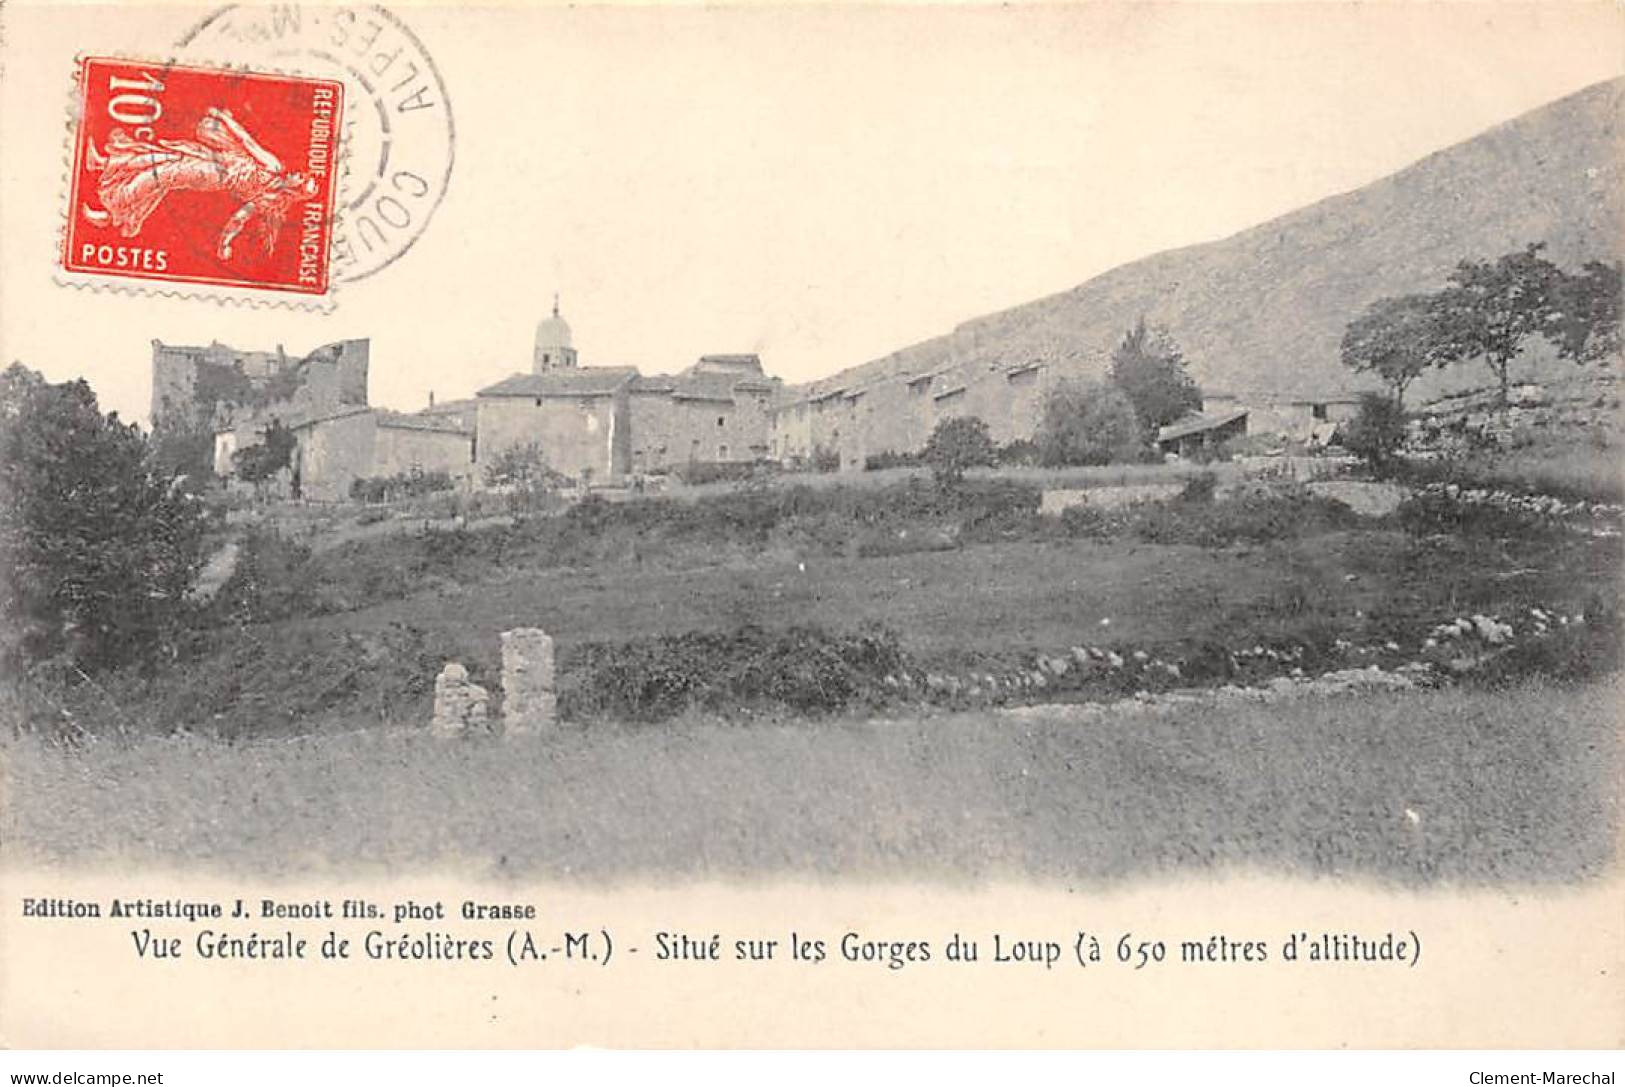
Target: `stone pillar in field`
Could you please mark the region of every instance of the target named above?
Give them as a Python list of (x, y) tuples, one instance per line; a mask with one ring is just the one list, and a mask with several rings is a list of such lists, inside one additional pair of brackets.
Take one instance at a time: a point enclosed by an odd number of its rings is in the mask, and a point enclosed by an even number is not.
[(555, 725), (557, 716), (553, 639), (539, 628), (518, 628), (501, 634), (504, 733), (508, 735), (530, 734), (549, 729)]
[(469, 727), (483, 728), (487, 722), (488, 692), (482, 687), (469, 681), (467, 669), (458, 662), (448, 662), (436, 679), (433, 716), (431, 727), (432, 734), (443, 739), (462, 735)]

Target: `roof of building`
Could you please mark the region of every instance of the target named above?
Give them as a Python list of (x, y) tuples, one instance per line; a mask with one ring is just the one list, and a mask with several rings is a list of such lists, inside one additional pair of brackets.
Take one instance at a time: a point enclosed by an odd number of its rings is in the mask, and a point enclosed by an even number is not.
[(732, 402), (735, 397), (735, 386), (740, 383), (737, 375), (726, 373), (687, 373), (676, 378), (672, 392), (673, 399), (703, 400)]
[(703, 354), (690, 370), (704, 370), (709, 367), (730, 369), (735, 371), (746, 370), (758, 373), (763, 372), (760, 356), (754, 353), (736, 353), (732, 354)]
[(633, 380), (629, 390), (635, 393), (671, 393), (676, 387), (677, 378), (668, 374), (643, 375), (639, 374)]
[(381, 427), (439, 433), (466, 437), (474, 433), (473, 426), (461, 422), (454, 418), (444, 418), (421, 413), (409, 414), (379, 410), (376, 423)]
[(1248, 410), (1239, 408), (1211, 414), (1199, 412), (1191, 412), (1175, 422), (1159, 429), (1157, 437), (1158, 442), (1169, 441), (1218, 429), (1248, 415)]
[(738, 393), (772, 393), (782, 385), (778, 380), (724, 371), (699, 371), (691, 368), (677, 375), (659, 374), (635, 377), (631, 385), (632, 393), (657, 394), (670, 394), (674, 399), (734, 402)]
[[(251, 426), (276, 420), (291, 430), (296, 430), (322, 423), (368, 413), (375, 410), (365, 405), (344, 405), (325, 411), (308, 414), (298, 413), (289, 414), (273, 413), (266, 414), (241, 421)], [(217, 433), (239, 429), (242, 423), (235, 424), (218, 429)]]
[(476, 393), (477, 397), (574, 397), (610, 395), (639, 376), (635, 367), (585, 367), (553, 370), (540, 374), (515, 374)]
[(477, 407), (477, 398), (465, 398), (434, 403), (420, 410), (414, 414), (431, 415), (457, 414)]

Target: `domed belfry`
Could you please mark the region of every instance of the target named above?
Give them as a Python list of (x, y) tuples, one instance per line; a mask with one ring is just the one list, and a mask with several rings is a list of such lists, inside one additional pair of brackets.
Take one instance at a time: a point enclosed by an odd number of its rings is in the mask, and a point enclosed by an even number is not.
[(572, 345), (570, 326), (560, 315), (558, 297), (555, 292), (552, 315), (541, 321), (537, 327), (533, 359), (533, 372), (539, 374), (577, 366), (577, 354)]

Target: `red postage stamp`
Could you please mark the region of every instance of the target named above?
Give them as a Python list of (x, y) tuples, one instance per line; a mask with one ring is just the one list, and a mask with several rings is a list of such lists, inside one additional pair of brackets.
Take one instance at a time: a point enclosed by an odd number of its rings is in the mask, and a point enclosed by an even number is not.
[(78, 117), (61, 268), (70, 273), (314, 295), (327, 294), (344, 86), (331, 80), (93, 57), (82, 60), (78, 74)]

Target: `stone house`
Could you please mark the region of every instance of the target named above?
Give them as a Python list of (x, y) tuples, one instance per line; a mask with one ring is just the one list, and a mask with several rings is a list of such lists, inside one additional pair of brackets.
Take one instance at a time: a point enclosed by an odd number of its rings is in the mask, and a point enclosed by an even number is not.
[(515, 375), (479, 391), (475, 426), (476, 468), (481, 477), (505, 451), (533, 443), (540, 445), (550, 467), (567, 477), (589, 483), (611, 481), (624, 477), (630, 469), (629, 390), (638, 373), (633, 367), (585, 367)]
[(1204, 412), (1221, 413), (1245, 407), (1249, 416), (1248, 430), (1255, 433), (1275, 435), (1302, 441), (1311, 441), (1334, 430), (1338, 424), (1353, 419), (1358, 413), (1360, 397), (1356, 392), (1330, 390), (1325, 393), (1283, 397), (1260, 394), (1243, 397), (1227, 392), (1204, 393)]
[(860, 470), (869, 456), (882, 453), (909, 453), (921, 451), (939, 422), (962, 416), (977, 416), (987, 423), (994, 441), (1001, 443), (1032, 437), (1038, 423), (1049, 379), (1047, 365), (1037, 361), (1020, 363), (972, 363), (940, 370), (877, 376), (857, 382), (815, 382), (782, 399), (773, 409), (772, 447), (776, 458), (787, 465), (808, 460), (821, 450), (838, 453), (842, 469)]
[(772, 456), (771, 433), (772, 401), (780, 382), (766, 377), (756, 355), (706, 356), (678, 375), (639, 376), (630, 388), (630, 421), (632, 436), (632, 469), (634, 473), (659, 472), (690, 463), (749, 463)]
[(613, 483), (632, 475), (663, 471), (695, 462), (749, 462), (771, 456), (771, 407), (781, 383), (765, 374), (757, 354), (707, 354), (679, 374), (643, 376), (633, 367), (581, 367), (569, 326), (559, 314), (556, 300), (553, 313), (538, 325), (530, 374), (517, 374), (478, 391), (474, 416), (476, 464), (481, 473), (508, 449), (536, 443), (553, 469), (580, 482)]

